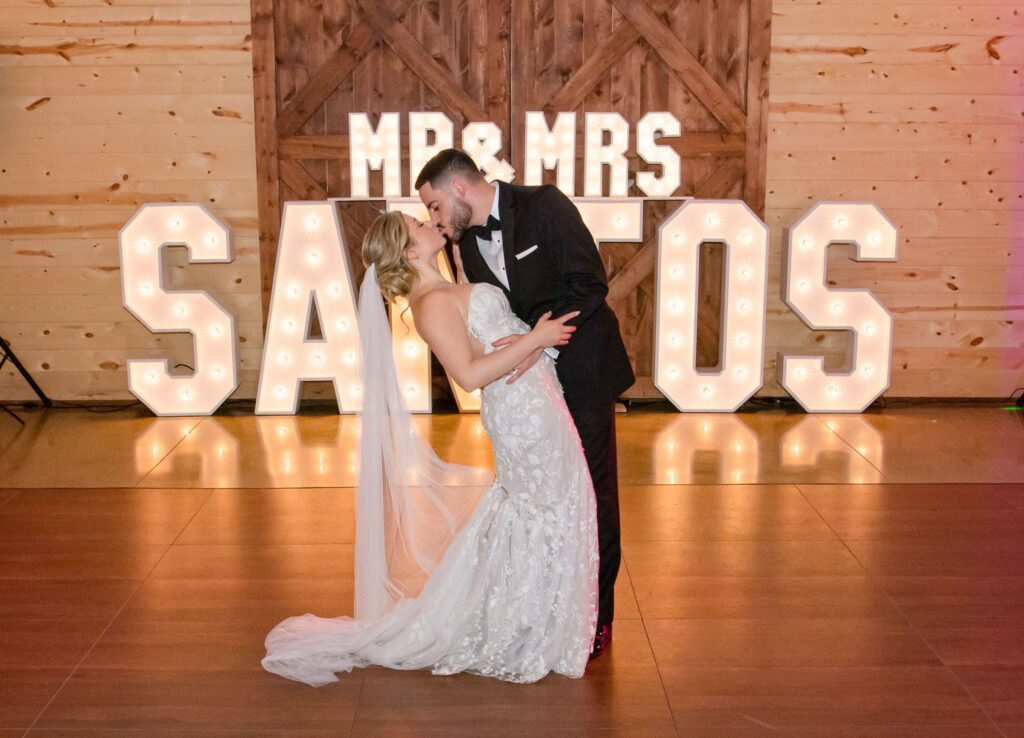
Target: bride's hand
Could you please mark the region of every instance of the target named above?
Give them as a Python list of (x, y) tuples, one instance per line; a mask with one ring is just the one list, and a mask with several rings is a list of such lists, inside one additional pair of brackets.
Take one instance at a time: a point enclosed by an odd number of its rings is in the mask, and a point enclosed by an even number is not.
[(540, 347), (553, 347), (567, 344), (572, 335), (576, 330), (576, 326), (566, 325), (567, 321), (579, 315), (581, 311), (577, 310), (566, 314), (556, 319), (551, 318), (551, 311), (545, 312), (538, 320), (531, 332)]
[[(505, 384), (512, 384), (520, 378), (536, 363), (544, 349), (542, 348), (536, 348), (528, 357), (515, 367), (506, 375), (508, 378)], [(524, 338), (526, 334), (513, 334), (497, 340), (491, 344), (497, 348), (499, 348), (510, 345), (515, 342)]]

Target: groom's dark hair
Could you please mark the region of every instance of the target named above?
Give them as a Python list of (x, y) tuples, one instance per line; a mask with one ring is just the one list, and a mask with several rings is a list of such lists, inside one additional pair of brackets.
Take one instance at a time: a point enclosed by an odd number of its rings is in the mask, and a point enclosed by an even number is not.
[(454, 176), (460, 176), (469, 181), (474, 181), (484, 178), (476, 164), (470, 156), (459, 149), (449, 148), (439, 152), (426, 163), (420, 172), (415, 182), (415, 189), (419, 190), (428, 181), (434, 189), (448, 184)]

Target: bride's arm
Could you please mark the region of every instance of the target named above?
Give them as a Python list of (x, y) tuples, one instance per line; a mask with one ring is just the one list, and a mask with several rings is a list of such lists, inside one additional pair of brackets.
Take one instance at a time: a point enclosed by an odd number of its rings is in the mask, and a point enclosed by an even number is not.
[(482, 356), (474, 355), (464, 320), (453, 296), (442, 291), (433, 291), (421, 298), (413, 314), (416, 328), (449, 374), (464, 390), (471, 391), (480, 388), (503, 376), (519, 364), (536, 349), (565, 344), (576, 328), (564, 324), (578, 313), (570, 313), (556, 320), (549, 319), (550, 312), (542, 317), (530, 332), (508, 347)]

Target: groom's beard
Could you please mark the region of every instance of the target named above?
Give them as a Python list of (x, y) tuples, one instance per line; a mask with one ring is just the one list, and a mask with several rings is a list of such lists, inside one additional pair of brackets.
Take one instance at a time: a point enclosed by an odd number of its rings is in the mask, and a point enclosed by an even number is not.
[(451, 228), (452, 232), (451, 239), (457, 242), (461, 242), (465, 233), (471, 226), (472, 209), (467, 202), (457, 197), (453, 197)]

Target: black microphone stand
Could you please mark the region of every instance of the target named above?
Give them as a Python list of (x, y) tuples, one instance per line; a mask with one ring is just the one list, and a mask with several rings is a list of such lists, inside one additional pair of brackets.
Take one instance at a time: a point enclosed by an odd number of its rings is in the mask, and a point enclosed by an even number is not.
[[(9, 342), (0, 336), (0, 370), (10, 360), (37, 395), (45, 407), (52, 407), (53, 403), (46, 395), (14, 353)], [(5, 405), (0, 405), (0, 407), (22, 425), (25, 425), (25, 421)]]

